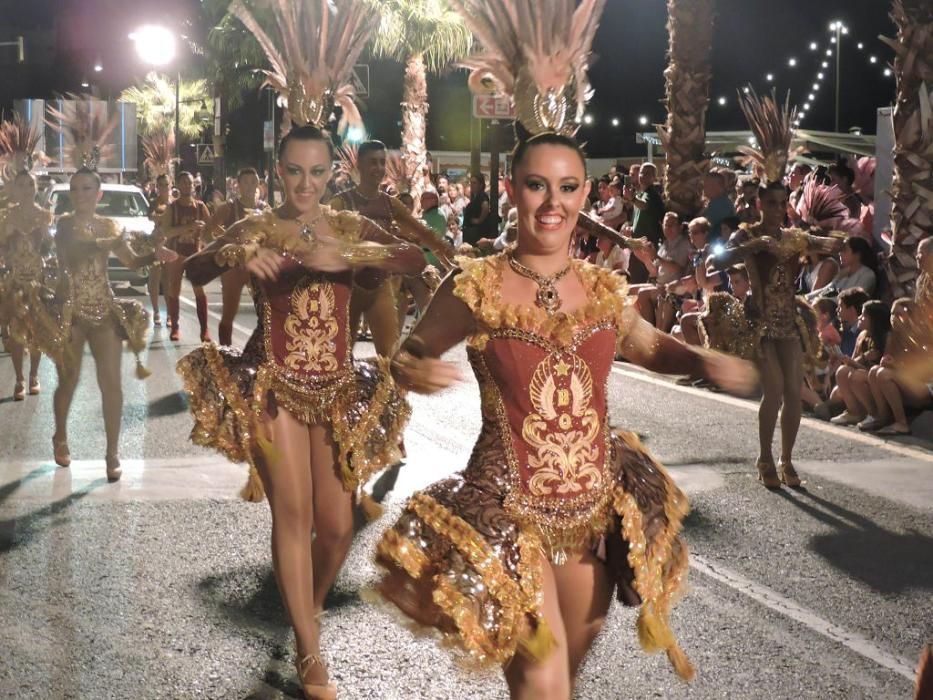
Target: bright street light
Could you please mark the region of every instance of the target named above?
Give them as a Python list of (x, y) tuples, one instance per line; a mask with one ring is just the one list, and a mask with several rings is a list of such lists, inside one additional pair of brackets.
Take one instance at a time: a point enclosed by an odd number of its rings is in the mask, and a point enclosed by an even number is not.
[(823, 61), (821, 65), (821, 67), (825, 69), (829, 68), (829, 64), (827, 61)]
[(750, 87), (746, 86), (744, 87), (743, 88), (743, 92), (746, 94), (750, 94)]
[(818, 91), (820, 88), (820, 87), (819, 83), (815, 83), (811, 86), (814, 91)]
[(641, 115), (638, 119), (638, 121), (641, 126), (645, 126), (648, 124), (649, 120), (647, 116)]
[(728, 103), (726, 97), (722, 96), (720, 97), (719, 97), (717, 101), (720, 106), (724, 106)]
[(593, 119), (592, 115), (588, 114), (584, 115), (583, 120), (585, 124), (589, 125), (593, 123)]
[(810, 93), (807, 98), (811, 101), (815, 101), (815, 95), (814, 93)]
[(876, 56), (871, 56), (869, 59), (870, 63), (874, 64), (877, 63), (877, 59), (878, 60)]
[(791, 67), (795, 67), (797, 64), (797, 59), (792, 57), (788, 60), (788, 65)]
[(89, 83), (86, 79), (81, 82), (81, 87), (87, 89), (85, 88), (89, 88)]
[(862, 42), (858, 42), (857, 47), (859, 50), (863, 50), (864, 48), (864, 43)]
[(102, 72), (103, 68), (102, 64), (98, 61), (99, 62), (96, 62), (93, 68), (95, 72)]
[(828, 56), (832, 56), (833, 54), (833, 53), (832, 49), (827, 49), (825, 53), (827, 57)]
[(176, 39), (174, 34), (166, 28), (158, 25), (144, 25), (128, 36), (134, 41), (137, 53), (142, 61), (148, 64), (156, 66), (163, 66), (169, 63), (174, 59), (176, 50)]
[(770, 82), (774, 80), (774, 76), (772, 73), (768, 73), (766, 76), (766, 80)]
[(886, 77), (890, 77), (893, 74), (890, 68), (885, 68), (883, 72), (883, 73)]
[(817, 42), (811, 42), (809, 46), (810, 50), (814, 51), (818, 50), (818, 46)]
[(620, 121), (618, 118), (614, 117), (611, 121), (611, 125), (614, 127), (618, 127), (620, 123)]

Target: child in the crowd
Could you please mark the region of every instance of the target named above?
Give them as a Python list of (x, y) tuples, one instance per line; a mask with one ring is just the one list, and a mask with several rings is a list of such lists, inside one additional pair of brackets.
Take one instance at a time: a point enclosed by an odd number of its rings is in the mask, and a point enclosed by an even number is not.
[(845, 411), (831, 419), (832, 423), (840, 425), (855, 425), (863, 421), (873, 409), (873, 401), (868, 382), (869, 371), (879, 363), (884, 353), (891, 326), (890, 317), (890, 308), (881, 301), (867, 301), (863, 306), (858, 327), (860, 332), (856, 342), (856, 350), (851, 358), (838, 354), (841, 365), (836, 373), (838, 398), (845, 403)]

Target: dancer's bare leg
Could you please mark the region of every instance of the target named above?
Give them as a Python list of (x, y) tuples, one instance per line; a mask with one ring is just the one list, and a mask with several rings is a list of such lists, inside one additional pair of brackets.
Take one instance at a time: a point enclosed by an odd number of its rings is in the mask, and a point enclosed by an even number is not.
[(365, 317), (372, 333), (373, 341), (377, 354), (384, 357), (392, 357), (398, 344), (400, 336), (400, 329), (398, 325), (398, 311), (397, 307), (398, 299), (398, 281), (389, 277), (381, 284), (371, 305), (365, 312)]
[[(761, 384), (763, 392), (758, 414), (759, 424), (759, 461), (769, 463), (773, 462), (772, 444), (779, 411), (782, 402), (784, 390), (784, 381), (781, 362), (778, 357), (778, 351), (775, 343), (770, 340), (762, 340), (760, 348), (759, 371)], [(798, 392), (800, 379), (798, 375)]]
[(183, 268), (184, 264), (182, 260), (163, 263), (163, 277), (169, 325), (173, 331), (177, 332), (180, 312), (180, 296), (182, 284)]
[(121, 366), (123, 350), (123, 344), (113, 324), (107, 323), (88, 332), (88, 341), (96, 367), (97, 381), (101, 394), (107, 446), (105, 455), (109, 460), (118, 458), (123, 402)]
[(319, 425), (309, 427), (311, 451), (311, 467), (314, 486), (313, 503), (313, 517), (314, 537), (312, 545), (312, 557), (314, 573), (314, 609), (319, 613), (323, 608), (326, 595), (332, 586), (349, 551), (353, 536), (353, 513), (350, 493), (345, 490), (339, 471), (335, 446), (330, 428)]
[(161, 326), (160, 301), (160, 288), (162, 277), (162, 265), (155, 265), (149, 268), (149, 275), (147, 283), (153, 317), (154, 325)]
[[(320, 655), (319, 627), (313, 604), (313, 573), (311, 551), (311, 536), (313, 524), (312, 502), (314, 491), (312, 484), (311, 451), (308, 427), (283, 408), (278, 407), (264, 417), (264, 426), (275, 448), (275, 462), (269, 465), (260, 460), (259, 469), (270, 506), (272, 517), (271, 543), (273, 567), (278, 587), (295, 633), (298, 657), (302, 658), (310, 654)], [(320, 673), (322, 683), (326, 678), (326, 671), (318, 664), (309, 671), (309, 682), (314, 673)]]
[(30, 385), (32, 385), (33, 381), (37, 380), (39, 368), (41, 362), (42, 354), (38, 349), (30, 350), (30, 370), (29, 374), (30, 380)]
[(545, 564), (541, 573), (543, 592), (542, 612), (555, 641), (555, 646), (543, 660), (534, 661), (517, 653), (503, 671), (509, 690), (511, 700), (570, 700), (571, 684), (567, 637), (561, 612), (558, 589), (553, 568), (549, 564)]
[(781, 410), (781, 458), (783, 462), (790, 463), (800, 424), (802, 412), (801, 388), (803, 383), (803, 359), (799, 341), (794, 338), (771, 341), (775, 349), (780, 366), (783, 384), (783, 406)]
[(67, 423), (73, 397), (79, 380), (86, 337), (84, 329), (80, 326), (74, 325), (71, 329), (71, 338), (65, 350), (62, 362), (57, 364), (58, 382), (53, 398), (53, 409), (55, 425), (54, 441), (58, 443), (66, 443), (68, 434)]
[(582, 661), (601, 630), (610, 607), (613, 589), (607, 567), (590, 552), (578, 557), (572, 557), (565, 565), (553, 567), (561, 613), (564, 625), (568, 651), (570, 684), (572, 691)]
[(14, 367), (15, 380), (18, 384), (24, 382), (23, 368), (25, 353), (25, 347), (14, 340), (11, 336), (6, 342), (7, 348), (10, 353), (12, 362)]
[(231, 345), (233, 325), (236, 316), (239, 310), (242, 292), (249, 279), (249, 272), (240, 268), (235, 268), (221, 274), (222, 297), (223, 307), (218, 332), (220, 345)]

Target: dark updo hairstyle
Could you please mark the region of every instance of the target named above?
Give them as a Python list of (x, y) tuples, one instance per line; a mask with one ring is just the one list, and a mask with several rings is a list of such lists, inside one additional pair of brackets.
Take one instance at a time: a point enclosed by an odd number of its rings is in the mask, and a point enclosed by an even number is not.
[(519, 128), (520, 124), (516, 121), (516, 130), (519, 136), (518, 141), (511, 155), (511, 172), (513, 176), (515, 172), (531, 148), (542, 145), (553, 145), (566, 147), (574, 151), (580, 159), (584, 169), (584, 175), (586, 171), (586, 155), (581, 145), (572, 137), (552, 132), (544, 132), (530, 137), (521, 133), (525, 130)]
[(326, 145), (331, 161), (335, 156), (335, 151), (333, 143), (328, 133), (312, 125), (306, 125), (302, 126), (293, 126), (279, 142), (277, 157), (280, 162), (282, 160), (287, 144), (292, 141), (316, 141), (324, 143)]
[(880, 352), (884, 354), (887, 339), (891, 329), (890, 319), (891, 309), (887, 304), (877, 300), (870, 300), (865, 302), (862, 308), (862, 314), (867, 317), (870, 322), (871, 327), (869, 332), (876, 349)]
[(100, 189), (102, 182), (100, 175), (96, 170), (89, 168), (85, 166), (78, 169), (76, 171), (72, 176), (71, 180), (80, 175), (86, 175), (92, 177), (95, 181), (97, 188)]
[(862, 265), (870, 269), (877, 274), (877, 264), (876, 257), (870, 245), (865, 239), (856, 236), (852, 236), (846, 239), (845, 244), (854, 255), (859, 258)]

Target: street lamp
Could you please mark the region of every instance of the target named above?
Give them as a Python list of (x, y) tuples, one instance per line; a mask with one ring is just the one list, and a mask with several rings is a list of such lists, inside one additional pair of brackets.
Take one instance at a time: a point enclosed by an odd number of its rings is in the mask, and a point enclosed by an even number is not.
[(613, 127), (617, 127), (620, 125), (620, 121), (617, 117), (613, 117), (615, 118), (612, 118), (611, 123)]
[(587, 125), (589, 125), (593, 123), (593, 119), (592, 115), (588, 114), (585, 114), (583, 118), (583, 122)]
[[(143, 62), (153, 66), (165, 66), (174, 60), (176, 53), (176, 37), (172, 31), (159, 25), (144, 25), (128, 36), (134, 43), (138, 56)], [(174, 130), (175, 144), (175, 161), (180, 163), (180, 69), (176, 73), (175, 108), (175, 126)]]
[[(829, 26), (830, 31), (834, 32), (834, 42), (836, 46), (835, 56), (836, 58), (835, 83), (835, 132), (839, 133), (840, 123), (840, 93), (841, 71), (841, 37), (848, 34), (848, 28), (839, 20), (835, 20)], [(828, 57), (833, 54), (827, 52)]]
[(647, 126), (649, 121), (648, 117), (643, 115), (638, 118), (639, 125), (643, 126)]

